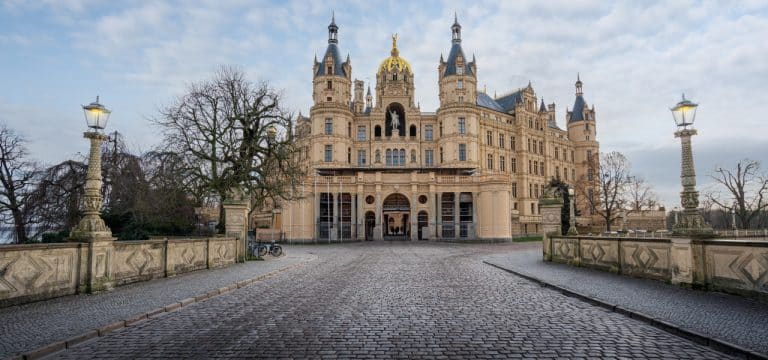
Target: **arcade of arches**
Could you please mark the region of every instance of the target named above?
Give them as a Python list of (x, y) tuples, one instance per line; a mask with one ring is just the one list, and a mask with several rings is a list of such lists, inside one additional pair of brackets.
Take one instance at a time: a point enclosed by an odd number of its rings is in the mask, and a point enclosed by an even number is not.
[(447, 192), (404, 194), (396, 191), (386, 194), (362, 194), (347, 192), (325, 192), (319, 191), (316, 195), (315, 205), (317, 210), (316, 229), (317, 241), (388, 240), (466, 239), (476, 239), (477, 218), (476, 195), (471, 192)]

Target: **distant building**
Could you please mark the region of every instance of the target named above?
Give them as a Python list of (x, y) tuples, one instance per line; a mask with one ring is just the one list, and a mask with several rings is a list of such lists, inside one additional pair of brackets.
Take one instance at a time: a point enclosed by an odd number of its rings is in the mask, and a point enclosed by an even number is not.
[[(423, 112), (415, 98), (414, 71), (397, 46), (397, 35), (393, 36), (390, 56), (384, 59), (377, 70), (374, 91), (361, 80), (353, 80), (351, 58), (342, 59), (336, 22), (332, 21), (328, 28), (328, 46), (321, 59), (315, 59), (312, 71), (314, 104), (307, 117), (299, 117), (296, 132), (309, 175), (300, 186), (304, 199), (281, 205), (274, 223), (293, 241), (368, 239), (463, 239), (506, 240), (518, 234), (541, 232), (541, 221), (538, 200), (551, 178), (559, 178), (568, 183), (591, 176), (586, 162), (599, 154), (594, 107), (589, 108), (584, 98), (580, 78), (576, 82), (575, 102), (572, 110), (566, 112), (567, 129), (560, 128), (556, 121), (555, 103), (547, 104), (535, 92), (531, 84), (501, 96), (491, 96), (477, 87), (481, 67), (474, 57), (468, 58), (462, 48), (461, 27), (457, 20), (450, 28), (452, 35), (448, 56), (437, 63), (440, 106), (435, 112)], [(576, 202), (583, 217), (589, 218), (590, 212), (583, 199)]]

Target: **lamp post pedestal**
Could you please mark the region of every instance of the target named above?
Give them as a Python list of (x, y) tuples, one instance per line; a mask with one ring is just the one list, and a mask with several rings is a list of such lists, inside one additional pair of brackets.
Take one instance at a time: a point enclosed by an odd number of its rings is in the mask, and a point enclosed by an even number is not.
[(101, 194), (102, 181), (101, 168), (101, 143), (108, 138), (107, 136), (96, 132), (85, 132), (84, 137), (90, 139), (90, 145), (89, 162), (84, 189), (83, 208), (84, 216), (70, 234), (70, 239), (77, 241), (90, 242), (101, 240), (113, 240), (111, 231), (106, 225), (100, 215), (103, 198)]
[(696, 129), (681, 129), (675, 133), (675, 137), (680, 137), (682, 146), (681, 181), (683, 188), (681, 195), (681, 204), (683, 207), (682, 215), (678, 222), (673, 229), (673, 234), (686, 236), (695, 235), (705, 235), (714, 233), (711, 226), (705, 222), (698, 209), (699, 203), (699, 194), (695, 187), (696, 183), (691, 141), (691, 137), (697, 134)]

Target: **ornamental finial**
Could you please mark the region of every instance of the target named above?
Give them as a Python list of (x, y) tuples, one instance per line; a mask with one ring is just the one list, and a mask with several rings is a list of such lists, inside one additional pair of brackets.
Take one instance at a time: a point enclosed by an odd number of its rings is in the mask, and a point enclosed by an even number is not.
[(398, 34), (396, 33), (392, 35), (392, 45), (391, 56), (396, 57), (399, 55), (399, 52), (397, 48), (397, 44)]

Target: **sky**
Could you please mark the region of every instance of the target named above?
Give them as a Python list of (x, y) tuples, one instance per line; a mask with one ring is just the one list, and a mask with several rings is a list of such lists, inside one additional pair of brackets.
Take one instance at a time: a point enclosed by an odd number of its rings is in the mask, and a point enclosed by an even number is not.
[(339, 27), (339, 48), (351, 58), (353, 77), (367, 82), (374, 78), (379, 63), (389, 55), (392, 34), (397, 32), (399, 53), (411, 63), (415, 74), (416, 98), (424, 112), (438, 108), (437, 67), (440, 54), (447, 55), (451, 44), (451, 24), (456, 13), (461, 24), (464, 52), (477, 56), (478, 86), (492, 95), (513, 91), (531, 82), (538, 96), (557, 104), (557, 123), (564, 128), (566, 108), (573, 106), (576, 75), (580, 74), (587, 103), (595, 106), (601, 152), (620, 151), (630, 159), (633, 173), (648, 180), (668, 209), (679, 203), (680, 143), (672, 136), (676, 129), (669, 110), (684, 94), (699, 105), (695, 126), (700, 134), (693, 139), (699, 191), (714, 189), (708, 174), (718, 167), (733, 167), (741, 158), (759, 159), (768, 170), (768, 128), (759, 107), (768, 103), (768, 1), (571, 1), (298, 1), (192, 0), (188, 1), (0, 0), (0, 120), (27, 137), (33, 158), (50, 165), (87, 152), (87, 142), (81, 137), (85, 127), (81, 106), (101, 95), (101, 102), (113, 111), (107, 131), (121, 131), (133, 151), (146, 151), (160, 143), (159, 129), (149, 123), (162, 107), (184, 92), (188, 84), (208, 79), (221, 64), (241, 67), (252, 81), (267, 81), (284, 94), (284, 105), (295, 112), (310, 112), (313, 56), (322, 56), (327, 45), (327, 27), (333, 12)]

